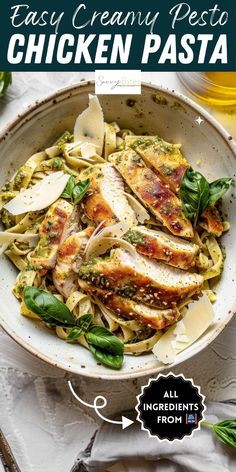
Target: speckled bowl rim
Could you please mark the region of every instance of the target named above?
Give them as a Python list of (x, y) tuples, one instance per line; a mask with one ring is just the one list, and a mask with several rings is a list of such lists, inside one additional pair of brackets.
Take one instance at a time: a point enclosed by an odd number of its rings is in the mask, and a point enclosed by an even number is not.
[[(15, 331), (2, 320), (1, 325), (4, 331), (15, 341), (34, 356), (46, 362), (52, 366), (59, 368), (69, 373), (97, 379), (114, 380), (132, 379), (144, 376), (153, 375), (164, 370), (170, 370), (174, 367), (195, 356), (209, 345), (216, 338), (229, 322), (236, 313), (236, 302), (234, 306), (227, 314), (223, 323), (212, 332), (207, 339), (203, 339), (198, 342), (198, 346), (194, 352), (186, 350), (176, 357), (176, 361), (172, 364), (153, 367), (140, 369), (133, 372), (117, 371), (117, 375), (107, 373), (103, 374), (99, 374), (95, 372), (91, 372), (81, 369), (77, 369), (65, 362), (61, 361), (55, 362), (45, 354), (35, 349), (28, 343), (20, 338)], [(90, 85), (94, 86), (95, 82), (92, 80), (88, 80), (79, 83), (64, 87), (42, 99), (34, 101), (33, 104), (28, 105), (26, 109), (23, 113), (18, 114), (16, 118), (12, 120), (4, 126), (0, 133), (0, 143), (9, 138), (12, 131), (23, 121), (34, 112), (34, 118), (39, 113), (42, 105), (52, 106), (57, 103), (57, 99), (62, 102), (70, 98), (71, 94), (79, 88), (86, 87)], [(228, 146), (236, 159), (236, 143), (232, 137), (219, 122), (196, 102), (181, 93), (163, 86), (142, 82), (142, 87), (152, 91), (163, 92), (183, 102), (195, 111), (197, 115), (201, 115), (209, 124), (213, 126)]]

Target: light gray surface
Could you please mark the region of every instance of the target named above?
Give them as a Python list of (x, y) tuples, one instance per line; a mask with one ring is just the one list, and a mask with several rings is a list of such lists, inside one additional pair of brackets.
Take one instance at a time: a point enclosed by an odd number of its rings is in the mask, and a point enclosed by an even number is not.
[[(0, 395), (1, 427), (23, 472), (67, 472), (72, 464), (77, 452), (85, 447), (97, 425), (97, 418), (93, 411), (80, 406), (72, 399), (66, 383), (66, 376), (63, 372), (49, 366), (33, 357), (18, 346), (9, 338), (1, 332), (1, 353), (0, 368), (1, 384)], [(188, 377), (193, 377), (196, 384), (200, 385), (208, 400), (219, 400), (236, 398), (236, 321), (232, 320), (215, 342), (194, 358), (175, 368), (175, 372), (182, 372)], [(15, 73), (14, 83), (10, 90), (5, 105), (0, 106), (0, 127), (4, 125), (36, 98), (40, 98), (52, 92), (58, 88), (78, 81), (82, 78), (90, 78), (93, 74), (77, 73), (48, 74), (44, 73)], [(105, 412), (106, 416), (125, 409), (132, 409), (144, 379), (136, 381), (101, 381), (76, 377), (73, 381), (81, 396), (91, 403), (97, 394), (104, 394), (108, 399), (108, 405)], [(182, 89), (174, 73), (145, 73), (142, 80), (170, 87), (176, 90)], [(236, 136), (236, 115), (229, 111), (214, 110), (215, 115), (234, 137)]]

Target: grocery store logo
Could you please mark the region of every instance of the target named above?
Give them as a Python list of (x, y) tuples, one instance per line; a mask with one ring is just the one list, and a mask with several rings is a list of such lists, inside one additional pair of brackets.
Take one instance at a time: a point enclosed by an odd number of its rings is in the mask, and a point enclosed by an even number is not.
[(186, 436), (190, 437), (196, 431), (200, 429), (200, 424), (204, 419), (205, 404), (204, 403), (205, 397), (201, 394), (200, 387), (195, 385), (192, 379), (186, 379), (183, 374), (176, 375), (171, 372), (166, 375), (159, 374), (157, 378), (149, 379), (148, 384), (143, 386), (141, 393), (137, 398), (136, 410), (138, 414), (137, 419), (141, 424), (141, 429), (148, 432), (149, 437), (156, 437), (158, 440), (171, 442), (177, 440), (183, 440)]
[(141, 94), (141, 70), (95, 70), (95, 93), (98, 94)]

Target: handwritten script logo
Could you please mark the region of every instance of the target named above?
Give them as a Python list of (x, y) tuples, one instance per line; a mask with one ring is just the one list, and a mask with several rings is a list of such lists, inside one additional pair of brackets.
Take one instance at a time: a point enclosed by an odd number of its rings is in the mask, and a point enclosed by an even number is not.
[(98, 94), (135, 94), (141, 94), (141, 71), (139, 70), (95, 70), (95, 93)]

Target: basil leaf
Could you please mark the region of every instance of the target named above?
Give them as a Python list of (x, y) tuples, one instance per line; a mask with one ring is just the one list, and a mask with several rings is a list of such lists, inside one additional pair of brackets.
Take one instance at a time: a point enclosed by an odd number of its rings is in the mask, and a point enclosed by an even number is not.
[(124, 345), (123, 341), (106, 329), (107, 328), (97, 326), (93, 326), (89, 331), (87, 335), (87, 339), (88, 343), (98, 347), (116, 355), (123, 355), (124, 349)]
[(71, 329), (66, 339), (66, 341), (73, 341), (80, 338), (81, 336), (85, 334), (84, 330), (80, 328), (75, 327)]
[(61, 323), (66, 326), (75, 326), (76, 321), (72, 314), (65, 304), (63, 303), (51, 294), (43, 290), (37, 289), (33, 287), (26, 287), (24, 291), (24, 301), (27, 307), (32, 311), (37, 314), (45, 321), (49, 322), (53, 321), (55, 324), (55, 320)]
[(198, 217), (208, 206), (209, 196), (210, 191), (208, 182), (202, 174), (190, 168), (186, 170), (181, 182), (180, 195), (182, 203), (182, 206), (185, 216), (189, 219), (194, 221), (194, 225), (196, 225)]
[(0, 72), (0, 97), (3, 97), (8, 87), (12, 82), (12, 76), (11, 72)]
[(225, 420), (220, 422), (213, 425), (213, 430), (216, 436), (221, 442), (234, 448), (236, 448), (236, 419), (231, 419), (233, 420)]
[(102, 350), (97, 347), (90, 344), (89, 347), (90, 350), (93, 355), (99, 362), (108, 367), (118, 370), (122, 367), (123, 361), (123, 355), (112, 355), (112, 354)]
[(70, 177), (62, 194), (61, 195), (62, 198), (66, 198), (70, 199), (72, 197), (73, 189), (75, 185), (75, 178), (74, 176), (70, 176)]
[(221, 198), (222, 198), (225, 193), (229, 190), (230, 186), (234, 184), (234, 179), (232, 178), (221, 178), (209, 184), (210, 193), (209, 200), (209, 205), (215, 205), (216, 202)]
[(32, 287), (28, 286), (29, 287), (25, 287), (24, 292), (24, 302), (28, 309), (29, 309), (33, 312), (39, 315), (45, 315), (45, 312), (43, 308), (38, 305), (35, 301), (35, 296), (38, 290)]
[(93, 319), (93, 314), (86, 314), (78, 318), (76, 324), (85, 332), (86, 332), (91, 324), (91, 323)]
[(88, 179), (85, 180), (78, 183), (74, 186), (72, 194), (74, 202), (75, 205), (79, 203), (83, 198), (89, 186), (90, 181)]
[(214, 424), (203, 421), (202, 425), (206, 426), (212, 429), (216, 436), (221, 442), (234, 448), (236, 448), (236, 419), (228, 419)]

